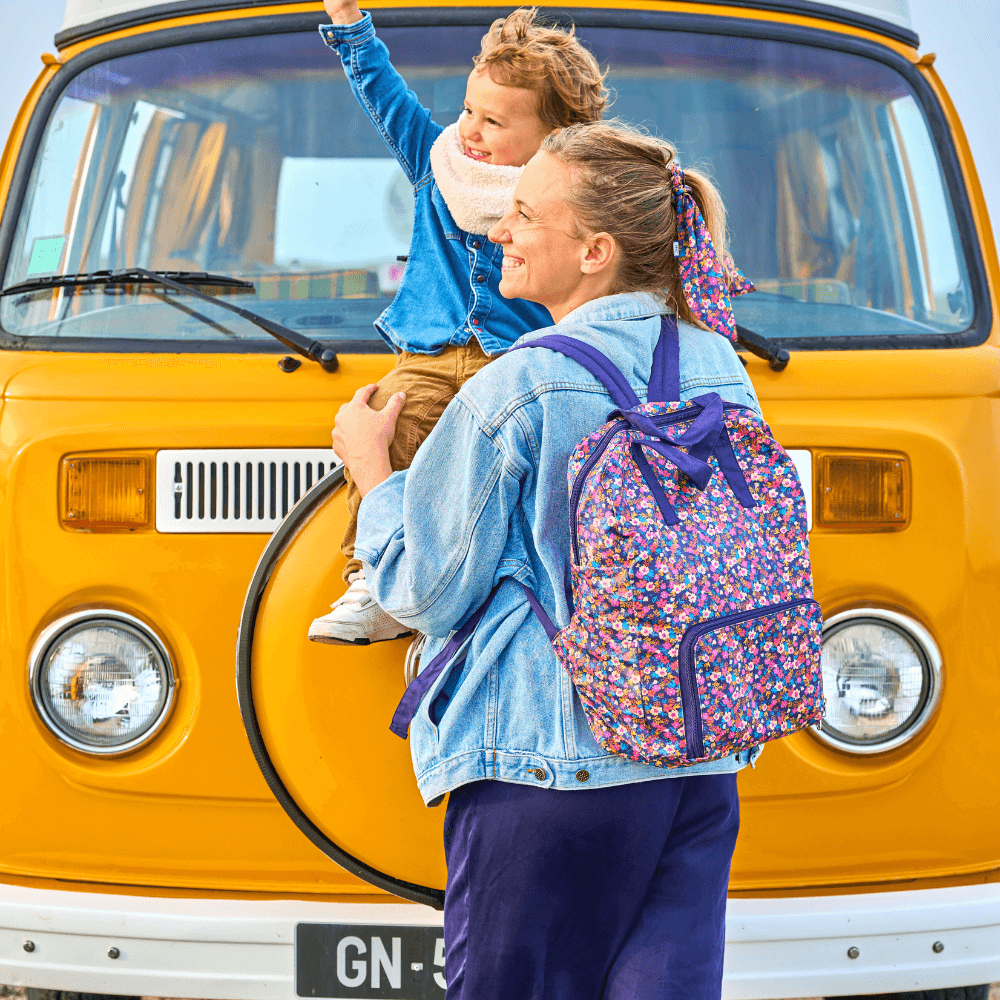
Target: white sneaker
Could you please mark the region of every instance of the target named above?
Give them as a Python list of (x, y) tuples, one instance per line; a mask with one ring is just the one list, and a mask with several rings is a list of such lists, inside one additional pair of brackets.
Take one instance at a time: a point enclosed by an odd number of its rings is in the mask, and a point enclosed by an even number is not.
[(349, 575), (350, 584), (347, 590), (331, 607), (331, 612), (314, 620), (309, 629), (308, 636), (311, 641), (330, 644), (363, 645), (411, 636), (413, 632), (395, 620), (377, 604), (370, 594), (363, 569)]

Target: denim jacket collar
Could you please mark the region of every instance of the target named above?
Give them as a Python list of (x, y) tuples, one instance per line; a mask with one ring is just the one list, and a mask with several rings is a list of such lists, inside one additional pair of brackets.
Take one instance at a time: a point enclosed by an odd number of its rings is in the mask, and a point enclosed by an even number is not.
[[(571, 333), (567, 327), (575, 327), (571, 335), (586, 336), (585, 328), (623, 321), (644, 319), (670, 312), (662, 298), (647, 292), (627, 292), (598, 297), (582, 304), (571, 311), (552, 327), (543, 328), (524, 335), (516, 342), (523, 343), (555, 332), (565, 334)], [(619, 335), (626, 327), (617, 331)]]
[(641, 319), (659, 315), (671, 311), (666, 306), (663, 299), (648, 292), (635, 292), (617, 293), (596, 298), (582, 304), (563, 317), (556, 325), (571, 324), (590, 324), (611, 321)]

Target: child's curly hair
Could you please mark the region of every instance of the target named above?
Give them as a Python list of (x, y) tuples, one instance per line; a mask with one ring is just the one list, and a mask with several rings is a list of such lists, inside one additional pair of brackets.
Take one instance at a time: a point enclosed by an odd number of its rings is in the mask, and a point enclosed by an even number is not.
[(497, 19), (482, 40), (481, 51), (473, 60), (477, 69), (487, 69), (496, 83), (534, 90), (538, 95), (538, 113), (543, 123), (551, 129), (600, 120), (608, 100), (608, 92), (604, 85), (604, 76), (595, 58), (577, 39), (573, 27), (567, 30), (537, 23), (537, 9), (523, 7), (504, 18)]

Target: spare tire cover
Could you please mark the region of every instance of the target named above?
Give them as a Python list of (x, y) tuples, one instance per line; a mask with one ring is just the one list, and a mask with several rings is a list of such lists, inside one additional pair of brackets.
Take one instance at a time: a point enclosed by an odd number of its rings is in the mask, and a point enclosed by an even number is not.
[(348, 520), (342, 467), (314, 486), (292, 509), (266, 546), (251, 583), (241, 621), (237, 661), (237, 687), (244, 724), (265, 779), (287, 813), (313, 843), (350, 872), (401, 897), (441, 907), (446, 874), (442, 835), (445, 808), (425, 808), (415, 782), (408, 744), (388, 731), (393, 712), (404, 691), (403, 661), (410, 639), (354, 647), (313, 643), (306, 638), (309, 626), (343, 591), (341, 541)]

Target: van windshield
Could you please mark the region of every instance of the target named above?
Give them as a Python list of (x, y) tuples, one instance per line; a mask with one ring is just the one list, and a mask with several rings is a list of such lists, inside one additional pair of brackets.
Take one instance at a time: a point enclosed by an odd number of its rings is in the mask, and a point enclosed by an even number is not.
[[(37, 155), (8, 258), (4, 287), (37, 277), (133, 267), (234, 275), (253, 281), (254, 291), (212, 290), (258, 313), (344, 350), (384, 351), (373, 323), (403, 278), (412, 227), (413, 191), (350, 91), (339, 60), (312, 31), (198, 42), (141, 52), (94, 65), (71, 80), (54, 107)], [(952, 206), (923, 110), (906, 80), (887, 65), (850, 54), (787, 42), (646, 29), (590, 28), (578, 32), (609, 72), (616, 116), (645, 126), (677, 144), (682, 163), (709, 169), (727, 202), (733, 257), (760, 290), (735, 301), (738, 322), (761, 334), (807, 348), (846, 335), (860, 348), (868, 338), (960, 332), (972, 323), (972, 298)], [(258, 328), (213, 306), (154, 286), (97, 286), (18, 293), (0, 299), (0, 322), (7, 342), (27, 346), (40, 337), (48, 348), (158, 350), (153, 341), (170, 341), (181, 350), (274, 349), (274, 342)], [(481, 27), (410, 27), (379, 31), (407, 82), (442, 126), (457, 120)]]

